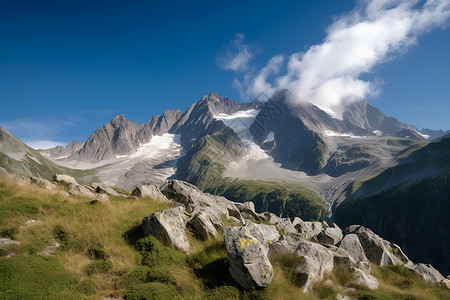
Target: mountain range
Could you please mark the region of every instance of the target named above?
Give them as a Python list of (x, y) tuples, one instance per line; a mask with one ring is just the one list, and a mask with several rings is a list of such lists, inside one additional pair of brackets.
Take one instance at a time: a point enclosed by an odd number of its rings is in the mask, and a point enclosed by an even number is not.
[[(131, 191), (137, 186), (151, 184), (159, 185), (168, 179), (178, 179), (190, 182), (203, 190), (238, 202), (253, 201), (257, 211), (270, 211), (282, 217), (300, 217), (306, 220), (326, 219), (341, 224), (360, 223), (400, 244), (410, 257), (431, 261), (444, 272), (449, 272), (450, 255), (439, 257), (433, 254), (425, 255), (427, 244), (411, 246), (411, 236), (401, 230), (394, 231), (397, 218), (404, 218), (403, 228), (426, 216), (417, 210), (405, 210), (399, 209), (409, 204), (407, 200), (398, 201), (393, 195), (406, 189), (411, 189), (431, 178), (439, 178), (445, 182), (450, 166), (450, 149), (444, 132), (425, 130), (421, 132), (415, 127), (388, 116), (363, 99), (347, 104), (339, 118), (310, 103), (303, 101), (287, 90), (279, 90), (265, 102), (240, 103), (212, 92), (191, 105), (184, 113), (179, 110), (166, 110), (162, 116), (152, 116), (148, 122), (139, 125), (119, 115), (97, 130), (84, 142), (74, 141), (66, 146), (36, 151), (28, 147), (4, 130), (0, 130), (0, 170), (10, 173), (49, 178), (57, 173), (70, 174), (82, 182), (94, 180)], [(439, 215), (431, 227), (445, 233), (450, 231), (450, 224), (441, 221), (444, 215), (449, 213), (448, 195), (440, 192), (447, 187), (443, 184), (436, 187), (440, 205), (429, 209)], [(388, 215), (390, 204), (380, 208), (378, 204), (387, 199), (401, 207), (391, 213), (388, 221), (380, 217)], [(442, 234), (435, 237), (444, 238), (449, 236)], [(426, 138), (435, 140), (431, 144)], [(425, 200), (415, 200), (423, 204)]]

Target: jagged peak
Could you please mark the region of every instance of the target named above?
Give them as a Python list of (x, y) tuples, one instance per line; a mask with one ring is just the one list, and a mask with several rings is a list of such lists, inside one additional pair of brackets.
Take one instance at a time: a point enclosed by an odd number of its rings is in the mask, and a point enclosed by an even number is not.
[(204, 95), (201, 100), (204, 101), (219, 101), (219, 102), (223, 100), (223, 98), (217, 93), (213, 91), (208, 94), (209, 95)]

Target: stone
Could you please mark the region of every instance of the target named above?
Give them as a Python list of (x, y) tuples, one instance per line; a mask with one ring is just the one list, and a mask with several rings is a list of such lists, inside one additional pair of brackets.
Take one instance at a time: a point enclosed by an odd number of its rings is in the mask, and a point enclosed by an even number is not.
[(235, 203), (223, 197), (204, 193), (192, 184), (177, 180), (169, 180), (160, 187), (161, 192), (170, 200), (184, 205), (190, 212), (193, 215), (201, 211), (205, 212), (210, 216), (220, 220), (223, 215), (227, 218), (233, 217), (240, 221), (238, 223), (244, 223), (244, 220), (239, 210), (236, 206)]
[(248, 202), (240, 203), (235, 203), (236, 206), (243, 217), (244, 219), (255, 220), (261, 220), (262, 218), (256, 213), (254, 204), (253, 202), (247, 201)]
[(223, 233), (226, 248), (230, 265), (229, 268), (230, 273), (233, 278), (243, 289), (262, 288), (267, 287), (272, 280), (274, 275), (272, 266), (267, 256), (268, 248), (255, 237), (251, 234), (250, 229), (246, 226), (238, 226), (230, 228), (224, 228)]
[(406, 262), (402, 260), (406, 257), (403, 253), (399, 258), (394, 254), (398, 252), (399, 247), (398, 246), (393, 250), (390, 243), (386, 241), (379, 236), (374, 233), (369, 229), (359, 225), (352, 225), (345, 229), (345, 234), (353, 233), (357, 235), (360, 242), (364, 250), (364, 252), (369, 261), (376, 264), (380, 266), (393, 265), (400, 265)]
[(299, 256), (300, 260), (296, 266), (294, 271), (299, 277), (304, 284), (303, 292), (306, 293), (311, 288), (314, 283), (319, 282), (323, 279), (324, 274), (331, 272), (334, 266), (334, 256), (332, 252), (321, 245), (304, 240), (302, 240), (298, 245), (295, 253)]
[(355, 234), (348, 234), (341, 240), (338, 246), (340, 250), (341, 249), (346, 250), (351, 257), (356, 261), (369, 263), (369, 261), (365, 254), (364, 250), (361, 244), (357, 235)]
[(349, 300), (351, 299), (347, 296), (343, 296), (339, 293), (337, 293), (336, 298), (336, 300)]
[(323, 230), (317, 237), (317, 238), (320, 242), (332, 245), (335, 245), (342, 240), (343, 236), (342, 232), (339, 228), (329, 227)]
[(94, 182), (90, 184), (90, 187), (98, 194), (108, 194), (114, 196), (121, 196), (126, 197), (126, 195), (119, 193), (111, 187), (107, 185), (100, 183), (99, 183)]
[(0, 256), (7, 257), (12, 257), (17, 255), (17, 249), (13, 246), (17, 246), (21, 244), (19, 243), (21, 242), (13, 240), (9, 238), (0, 238)]
[(354, 282), (359, 285), (363, 285), (370, 289), (377, 289), (379, 286), (378, 280), (372, 275), (372, 271), (370, 265), (368, 261), (362, 262), (364, 261), (357, 261), (352, 258), (345, 250), (337, 248), (339, 250), (345, 253), (334, 253), (334, 262), (342, 267), (352, 274)]
[(69, 194), (73, 196), (95, 198), (96, 196), (93, 192), (84, 186), (76, 184), (77, 185), (74, 185), (72, 184), (69, 190)]
[(445, 277), (441, 275), (439, 271), (435, 269), (432, 265), (428, 264), (418, 263), (409, 268), (408, 266), (409, 269), (418, 275), (426, 282), (430, 284), (435, 284), (440, 283), (447, 279), (445, 279)]
[(320, 222), (298, 222), (300, 223), (296, 224), (295, 228), (297, 231), (304, 239), (309, 240), (315, 237), (321, 233), (324, 228), (323, 229), (323, 224)]
[(56, 189), (56, 185), (53, 183), (45, 179), (33, 177), (30, 177), (30, 183), (38, 186), (49, 190), (53, 190)]
[(138, 197), (147, 197), (162, 202), (169, 202), (169, 201), (166, 196), (162, 193), (158, 187), (153, 185), (142, 185), (137, 187), (132, 191), (132, 195)]
[(204, 212), (200, 212), (193, 217), (188, 221), (188, 225), (192, 228), (197, 238), (198, 238), (203, 241), (210, 239), (215, 239), (218, 237), (218, 233), (216, 229), (208, 216)]
[(154, 213), (143, 218), (142, 223), (145, 235), (152, 235), (160, 241), (163, 245), (168, 246), (189, 254), (189, 244), (185, 230), (187, 221), (187, 217), (183, 206), (179, 206), (174, 208), (171, 208)]
[(61, 244), (55, 241), (50, 245), (46, 247), (42, 253), (43, 256), (51, 256), (55, 255), (55, 254), (57, 250), (61, 245)]
[(63, 184), (74, 185), (78, 185), (77, 181), (72, 177), (68, 175), (62, 174), (57, 174), (53, 176), (53, 182), (55, 182)]

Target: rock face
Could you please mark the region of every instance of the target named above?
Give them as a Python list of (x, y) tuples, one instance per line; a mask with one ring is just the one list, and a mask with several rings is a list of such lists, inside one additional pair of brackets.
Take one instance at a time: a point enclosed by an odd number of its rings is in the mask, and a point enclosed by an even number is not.
[(321, 245), (306, 241), (302, 239), (298, 245), (295, 253), (300, 257), (300, 261), (295, 267), (295, 273), (299, 275), (301, 279), (304, 283), (304, 287), (303, 291), (305, 292), (315, 283), (321, 281), (324, 275), (325, 274), (333, 270), (333, 265), (334, 257), (333, 253)]
[(230, 265), (229, 267), (230, 273), (234, 280), (244, 289), (261, 288), (268, 286), (272, 280), (274, 275), (272, 266), (267, 256), (268, 248), (263, 244), (261, 244), (259, 240), (251, 234), (250, 229), (244, 226), (242, 227), (224, 228), (223, 232)]
[(405, 263), (409, 260), (403, 253), (397, 245), (388, 242), (383, 239), (374, 233), (370, 229), (357, 225), (352, 225), (345, 230), (346, 234), (352, 233), (357, 235), (365, 254), (370, 261), (380, 266), (393, 265), (399, 265)]
[(137, 187), (132, 191), (132, 195), (138, 197), (148, 197), (158, 201), (165, 202), (169, 201), (160, 190), (157, 186), (151, 185), (142, 185)]
[(317, 237), (320, 242), (332, 245), (336, 245), (343, 237), (342, 230), (338, 228), (332, 227), (328, 228), (325, 228)]
[(207, 214), (205, 212), (201, 212), (193, 216), (188, 222), (188, 225), (191, 226), (199, 239), (204, 241), (209, 239), (213, 239), (218, 237), (218, 233)]
[(146, 235), (153, 235), (165, 245), (179, 250), (186, 253), (190, 252), (187, 236), (185, 231), (187, 220), (188, 219), (185, 213), (184, 207), (179, 206), (177, 207), (168, 209), (158, 212), (152, 214), (143, 218), (142, 223), (143, 228)]

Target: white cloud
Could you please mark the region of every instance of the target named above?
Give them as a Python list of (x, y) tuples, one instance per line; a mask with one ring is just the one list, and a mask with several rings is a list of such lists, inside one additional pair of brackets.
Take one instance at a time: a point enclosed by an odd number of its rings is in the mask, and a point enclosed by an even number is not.
[(279, 72), (283, 60), (276, 63), (272, 60), (256, 75), (245, 80), (240, 87), (248, 97), (253, 97), (262, 92), (271, 95), (276, 88), (286, 88), (299, 95), (300, 99), (311, 102), (322, 108), (334, 110), (339, 113), (343, 101), (348, 102), (377, 92), (377, 84), (362, 80), (360, 76), (371, 72), (376, 65), (386, 62), (405, 52), (409, 47), (417, 42), (418, 36), (438, 26), (445, 26), (450, 16), (450, 0), (429, 0), (425, 2), (417, 0), (373, 0), (369, 1), (360, 1), (355, 9), (350, 13), (339, 18), (328, 28), (326, 37), (321, 44), (312, 46), (305, 52), (293, 53), (288, 60), (286, 73), (272, 80), (268, 79), (268, 74)]
[(63, 146), (67, 145), (67, 143), (58, 141), (44, 140), (32, 140), (30, 141), (24, 141), (24, 143), (28, 145), (30, 147), (37, 150), (40, 149), (47, 149), (52, 148), (56, 146)]
[(248, 69), (248, 63), (253, 57), (252, 53), (249, 46), (244, 43), (245, 36), (241, 33), (237, 33), (227, 46), (222, 46), (222, 53), (217, 56), (216, 61), (221, 68), (225, 70), (242, 71)]

